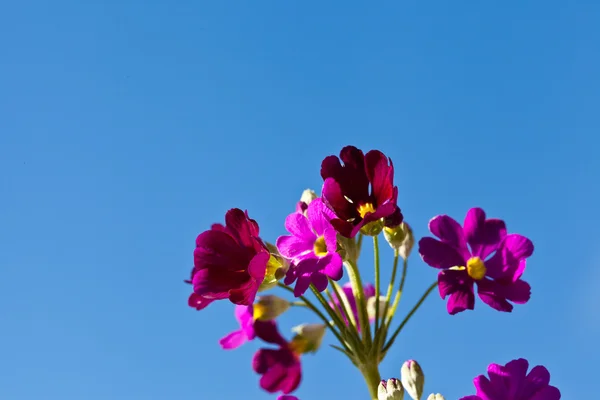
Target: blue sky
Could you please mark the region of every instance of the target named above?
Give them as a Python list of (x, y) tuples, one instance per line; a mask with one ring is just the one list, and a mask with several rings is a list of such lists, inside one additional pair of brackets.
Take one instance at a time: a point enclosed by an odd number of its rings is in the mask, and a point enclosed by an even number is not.
[[(385, 377), (396, 376), (404, 359), (418, 358), (427, 374), (426, 391), (442, 392), (450, 400), (473, 392), (471, 380), (491, 363), (523, 357), (547, 366), (566, 399), (577, 399), (596, 392), (597, 339), (600, 335), (598, 203), (600, 77), (600, 4), (590, 1), (456, 2), (337, 2), (57, 1), (26, 0), (2, 3), (0, 15), (0, 251), (0, 398), (15, 400), (47, 400), (275, 399), (260, 390), (249, 364), (257, 342), (230, 353), (221, 351), (216, 340), (236, 327), (231, 306), (223, 302), (198, 313), (185, 305), (190, 288), (183, 283), (191, 266), (195, 236), (233, 207), (245, 208), (260, 223), (264, 239), (272, 241), (284, 232), (283, 222), (305, 187), (320, 189), (319, 161), (347, 144), (385, 151), (395, 162), (400, 205), (418, 237), (426, 234), (428, 219), (443, 212), (461, 220), (469, 207), (482, 206), (490, 216), (506, 219), (509, 230), (529, 236), (537, 246), (524, 277), (534, 287), (531, 301), (508, 316), (479, 305), (475, 311), (450, 317), (440, 297), (432, 295), (404, 331), (380, 370)], [(367, 398), (360, 375), (335, 351), (325, 346), (317, 355), (304, 357), (304, 379), (297, 393), (302, 400)], [(436, 275), (413, 254), (402, 315)], [(281, 318), (284, 332), (297, 323), (315, 321), (306, 311), (293, 311)], [(385, 253), (384, 277), (389, 274), (390, 252)], [(362, 262), (363, 275), (368, 277), (370, 257)]]

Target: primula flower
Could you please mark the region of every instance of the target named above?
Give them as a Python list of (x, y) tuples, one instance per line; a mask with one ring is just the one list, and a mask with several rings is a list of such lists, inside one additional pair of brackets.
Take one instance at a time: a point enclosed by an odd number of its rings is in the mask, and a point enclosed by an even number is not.
[(529, 365), (528, 361), (524, 359), (519, 359), (508, 362), (505, 366), (497, 364), (490, 364), (488, 368), (489, 379), (482, 374), (474, 379), (474, 384), (477, 391), (476, 395), (463, 397), (459, 400), (558, 400), (562, 397), (560, 391), (555, 387), (550, 385), (550, 375), (547, 369), (542, 366), (535, 366), (528, 374), (527, 372)]
[(267, 271), (267, 264), (270, 259), (270, 254), (259, 236), (259, 228), (256, 222), (248, 217), (248, 213), (238, 209), (232, 209), (227, 212), (225, 217), (226, 225), (215, 224), (208, 230), (200, 234), (196, 240), (196, 248), (194, 252), (194, 269), (192, 273), (192, 282), (195, 296), (189, 300), (191, 304), (195, 304), (196, 299), (203, 299), (203, 302), (228, 298), (232, 303), (242, 305), (251, 305), (261, 284), (265, 278)]
[(520, 279), (526, 267), (526, 259), (533, 253), (534, 247), (531, 241), (525, 237), (517, 234), (507, 234), (504, 221), (497, 219), (487, 219), (484, 211), (479, 208), (473, 208), (468, 211), (463, 226), (447, 215), (436, 216), (429, 222), (429, 230), (441, 240), (430, 237), (422, 238), (419, 242), (419, 252), (424, 261), (432, 267), (442, 269), (438, 275), (440, 296), (444, 299), (449, 295), (447, 310), (451, 315), (474, 307), (475, 299), (473, 285), (477, 284), (478, 294), (482, 301), (498, 311), (512, 312), (513, 306), (508, 301), (518, 304), (526, 303), (530, 297), (530, 285)]
[[(347, 299), (356, 323), (357, 330), (360, 332), (361, 330), (358, 313), (357, 302), (355, 297), (353, 293), (352, 285), (351, 283), (347, 283), (342, 286), (342, 294), (341, 295), (346, 297)], [(349, 323), (341, 307), (343, 307), (343, 302), (340, 301), (335, 294), (332, 294), (333, 300), (332, 308), (333, 306), (340, 312), (345, 323), (348, 325)], [(363, 289), (365, 298), (368, 302), (368, 299), (375, 296), (375, 289), (373, 285), (368, 283), (363, 283)], [(371, 315), (370, 322), (374, 321), (374, 316)]]
[(236, 305), (234, 313), (237, 320), (240, 326), (240, 329), (232, 332), (222, 338), (219, 342), (222, 348), (226, 350), (234, 349), (249, 341), (254, 339), (256, 335), (255, 336), (254, 323), (265, 323), (261, 321), (254, 321), (253, 314), (253, 306)]
[(262, 388), (270, 393), (280, 392), (284, 394), (288, 394), (294, 391), (298, 386), (302, 378), (301, 369), (300, 356), (293, 351), (289, 343), (282, 337), (277, 328), (275, 323), (271, 320), (271, 324), (259, 324), (255, 325), (255, 330), (256, 336), (266, 342), (278, 345), (279, 347), (275, 349), (259, 349), (255, 354), (252, 361), (253, 370), (262, 376), (259, 383)]
[(359, 232), (364, 225), (384, 218), (388, 219), (388, 224), (399, 225), (402, 221), (402, 215), (397, 205), (398, 189), (393, 183), (394, 169), (392, 161), (379, 151), (371, 150), (365, 156), (362, 151), (353, 146), (348, 146), (341, 149), (340, 156), (328, 156), (322, 161), (321, 170), (321, 175), (324, 180), (322, 195), (325, 204), (335, 213), (335, 217), (331, 222), (336, 229), (344, 236), (352, 238)]
[(308, 206), (306, 215), (299, 213), (293, 213), (288, 216), (285, 223), (286, 228), (292, 235), (278, 237), (276, 244), (280, 253), (285, 257), (291, 260), (293, 264), (288, 271), (284, 282), (287, 286), (297, 280), (294, 290), (294, 295), (298, 297), (305, 293), (312, 282), (319, 291), (324, 291), (328, 284), (328, 277), (336, 281), (341, 279), (343, 273), (341, 256), (337, 252), (336, 230), (330, 224), (329, 219), (334, 217), (333, 213), (325, 206), (321, 199), (314, 199)]

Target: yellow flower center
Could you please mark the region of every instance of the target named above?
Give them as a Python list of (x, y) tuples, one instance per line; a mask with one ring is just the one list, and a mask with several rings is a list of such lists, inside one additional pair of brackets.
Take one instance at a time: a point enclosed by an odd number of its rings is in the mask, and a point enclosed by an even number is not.
[(467, 261), (467, 265), (466, 267), (468, 275), (475, 280), (479, 280), (483, 279), (486, 273), (486, 268), (484, 262), (478, 257), (472, 257)]
[(325, 241), (324, 236), (319, 236), (315, 242), (314, 245), (314, 252), (317, 256), (322, 257), (326, 255), (327, 255), (327, 246)]
[(375, 211), (375, 209), (372, 203), (366, 203), (361, 205), (360, 205), (357, 210), (361, 217), (362, 218), (364, 218), (367, 213), (374, 213)]

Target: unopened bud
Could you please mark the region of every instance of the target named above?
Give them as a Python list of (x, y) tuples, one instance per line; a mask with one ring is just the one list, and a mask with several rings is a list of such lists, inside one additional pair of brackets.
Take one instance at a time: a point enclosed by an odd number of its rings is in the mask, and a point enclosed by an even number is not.
[(375, 302), (377, 297), (373, 296), (367, 299), (367, 310), (369, 319), (373, 319), (377, 316), (376, 309), (376, 303), (379, 308), (379, 318), (383, 318), (385, 310), (385, 304), (386, 296), (379, 296), (379, 302)]
[(445, 400), (445, 398), (440, 394), (439, 393), (435, 394), (434, 395), (433, 393), (428, 396), (427, 400)]
[(399, 380), (395, 378), (389, 378), (391, 379), (381, 381), (378, 387), (378, 400), (403, 400), (404, 396), (404, 391), (402, 386)]
[(296, 208), (296, 212), (301, 213), (306, 215), (306, 211), (308, 207), (309, 204), (318, 197), (314, 191), (310, 189), (305, 189), (307, 190), (304, 190), (298, 203), (297, 204)]
[(409, 225), (404, 222), (394, 227), (384, 227), (384, 236), (386, 240), (390, 245), (393, 249), (398, 250), (401, 257), (405, 260), (407, 259), (414, 245), (414, 239), (413, 235), (412, 230)]
[(285, 312), (291, 307), (289, 301), (274, 295), (267, 295), (265, 296), (260, 296), (257, 303), (254, 304), (253, 311), (253, 316), (254, 320), (268, 321), (276, 318)]
[(293, 328), (292, 331), (296, 333), (296, 336), (291, 340), (290, 345), (291, 349), (297, 354), (302, 354), (312, 352), (316, 352), (320, 346), (326, 330), (326, 325), (312, 323), (314, 324), (302, 324)]
[(376, 220), (363, 225), (360, 231), (363, 235), (370, 236), (376, 236), (380, 234), (384, 226), (384, 222), (383, 217), (382, 219)]
[(289, 262), (285, 258), (281, 256), (276, 246), (266, 241), (265, 245), (270, 253), (270, 257), (267, 266), (264, 279), (259, 288), (260, 292), (268, 290), (277, 285), (278, 281), (285, 277), (286, 274), (290, 267)]
[(401, 380), (405, 390), (410, 396), (414, 400), (420, 400), (422, 396), (425, 378), (422, 370), (419, 364), (414, 360), (407, 360), (403, 365), (401, 369)]

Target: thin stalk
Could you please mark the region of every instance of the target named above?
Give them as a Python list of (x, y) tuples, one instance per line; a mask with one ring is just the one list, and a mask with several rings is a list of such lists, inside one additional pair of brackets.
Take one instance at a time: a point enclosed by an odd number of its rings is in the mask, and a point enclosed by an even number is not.
[[(358, 347), (354, 348), (356, 349), (360, 348), (362, 351), (362, 346), (360, 342), (360, 338), (359, 333), (356, 326), (356, 322), (350, 305), (347, 297), (344, 292), (339, 290), (338, 284), (334, 281), (328, 277), (330, 285), (332, 286), (339, 303), (339, 307), (346, 321), (348, 321), (346, 327), (349, 334), (356, 338), (357, 343)], [(330, 303), (335, 304), (332, 298)], [(327, 291), (328, 295), (330, 293)]]
[(388, 286), (385, 300), (383, 313), (382, 320), (382, 325), (380, 330), (376, 331), (375, 338), (375, 343), (374, 347), (376, 351), (380, 351), (382, 346), (385, 339), (385, 333), (387, 330), (387, 320), (391, 297), (394, 286), (397, 273), (397, 269), (399, 260), (399, 252), (396, 248), (394, 251), (394, 258), (391, 278)]
[(358, 337), (352, 334), (352, 331), (348, 330), (346, 325), (337, 312), (332, 308), (324, 297), (316, 288), (312, 283), (310, 288), (317, 299), (323, 307), (333, 320), (335, 325), (340, 329), (342, 336), (349, 340), (352, 348), (357, 350), (360, 343)]
[(364, 294), (364, 290), (357, 264), (353, 261), (347, 259), (346, 264), (347, 268), (358, 310), (359, 322), (361, 328), (363, 344), (368, 349), (371, 344), (371, 331), (366, 306), (366, 302)]
[(395, 330), (392, 336), (388, 342), (384, 347), (382, 353), (383, 351), (384, 355), (391, 346), (400, 332), (406, 324), (410, 319), (416, 312), (428, 296), (437, 286), (438, 282), (437, 281), (432, 284), (429, 287), (424, 293), (419, 300), (413, 307), (401, 323), (399, 327)]
[(390, 311), (390, 315), (388, 321), (386, 325), (386, 334), (390, 327), (393, 318), (397, 309), (399, 302), (403, 292), (403, 288), (405, 283), (407, 272), (408, 263), (407, 260), (404, 260), (403, 263), (402, 275), (399, 287), (396, 293), (392, 307)]
[[(352, 352), (341, 335), (335, 328), (335, 324), (327, 319), (323, 313), (311, 302), (303, 296), (298, 297), (305, 303), (307, 307), (313, 311), (324, 323), (336, 337), (340, 343), (341, 343), (348, 352)], [(290, 287), (278, 281), (278, 286), (292, 293), (293, 293), (293, 289)]]
[(370, 397), (373, 400), (378, 400), (378, 388), (381, 378), (378, 368), (378, 363), (371, 363), (360, 365), (359, 369), (363, 375), (369, 391)]
[(360, 254), (362, 244), (363, 238), (364, 235), (361, 233), (359, 233), (358, 236), (356, 248), (357, 248), (357, 253), (356, 251), (357, 257), (357, 261)]
[(376, 336), (379, 329), (379, 312), (380, 282), (380, 260), (379, 249), (378, 236), (373, 236), (374, 256), (375, 280), (375, 323), (374, 330)]

